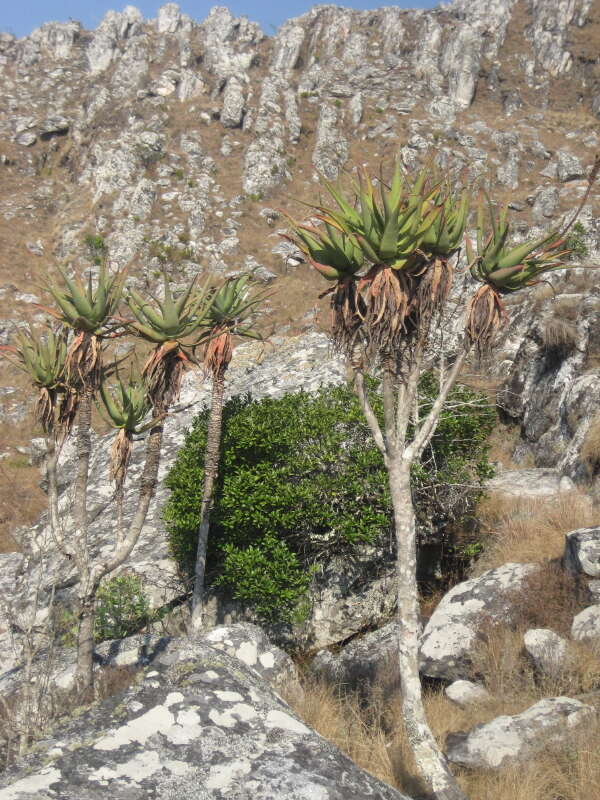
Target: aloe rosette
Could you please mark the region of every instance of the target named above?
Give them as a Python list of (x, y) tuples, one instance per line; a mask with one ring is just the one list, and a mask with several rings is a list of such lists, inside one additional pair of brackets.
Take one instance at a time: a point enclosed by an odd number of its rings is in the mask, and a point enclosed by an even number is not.
[(144, 381), (131, 375), (126, 383), (117, 376), (117, 384), (110, 388), (105, 380), (100, 384), (99, 392), (102, 403), (98, 405), (98, 409), (107, 423), (118, 431), (111, 449), (111, 475), (118, 485), (123, 483), (129, 462), (131, 453), (133, 435), (142, 433), (156, 424), (156, 419), (146, 420), (153, 407), (149, 399), (146, 385)]
[(119, 324), (115, 323), (114, 316), (121, 300), (126, 274), (125, 270), (117, 270), (112, 274), (108, 274), (104, 261), (99, 268), (95, 286), (90, 272), (86, 287), (78, 278), (71, 278), (63, 268), (56, 267), (62, 279), (62, 286), (55, 283), (48, 283), (46, 287), (58, 308), (40, 307), (61, 323), (74, 331), (75, 335), (69, 347), (67, 358), (67, 369), (70, 381), (81, 386), (96, 386), (99, 380), (102, 366), (100, 340), (115, 335)]
[(563, 260), (570, 252), (568, 248), (562, 249), (566, 242), (557, 231), (514, 245), (509, 242), (510, 226), (508, 220), (508, 206), (504, 206), (496, 217), (491, 201), (487, 198), (487, 220), (482, 199), (479, 204), (477, 218), (476, 247), (468, 236), (464, 238), (471, 276), (482, 284), (471, 299), (468, 307), (466, 329), (469, 339), (481, 348), (488, 344), (508, 316), (501, 296), (522, 290), (539, 282), (542, 276), (548, 272), (569, 267)]
[(25, 329), (18, 329), (15, 335), (15, 344), (1, 346), (0, 349), (17, 368), (26, 373), (38, 391), (36, 407), (36, 417), (46, 433), (52, 432), (57, 420), (68, 428), (72, 420), (72, 410), (71, 393), (67, 384), (67, 363), (68, 349), (66, 331), (56, 333), (49, 327), (45, 336), (38, 335), (29, 327)]
[(155, 408), (159, 412), (178, 395), (183, 368), (186, 363), (194, 360), (194, 349), (205, 340), (203, 336), (207, 312), (212, 300), (207, 288), (197, 289), (195, 278), (177, 299), (173, 295), (168, 277), (164, 272), (163, 277), (164, 292), (162, 300), (153, 296), (149, 301), (132, 288), (129, 292), (126, 302), (135, 319), (122, 321), (134, 335), (155, 346), (144, 367), (143, 374), (148, 380), (148, 391)]

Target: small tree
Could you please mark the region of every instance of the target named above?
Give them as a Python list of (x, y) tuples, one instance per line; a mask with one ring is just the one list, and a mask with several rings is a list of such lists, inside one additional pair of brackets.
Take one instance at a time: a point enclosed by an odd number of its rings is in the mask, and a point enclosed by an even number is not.
[[(397, 549), (397, 598), (399, 629), (399, 663), (403, 701), (403, 718), (418, 770), (437, 800), (465, 800), (428, 725), (423, 706), (419, 669), (420, 620), (416, 571), (416, 524), (410, 478), (411, 470), (431, 441), (447, 399), (472, 348), (487, 350), (507, 315), (501, 296), (534, 284), (544, 272), (565, 267), (557, 232), (515, 247), (509, 245), (509, 226), (506, 207), (498, 218), (490, 201), (487, 220), (482, 200), (479, 206), (476, 249), (466, 240), (472, 276), (481, 284), (464, 309), (466, 316), (464, 332), (450, 352), (447, 343), (450, 333), (448, 321), (455, 268), (453, 258), (460, 248), (468, 214), (469, 196), (467, 191), (454, 192), (448, 179), (438, 179), (426, 168), (415, 180), (408, 179), (397, 164), (389, 187), (382, 178), (374, 182), (363, 169), (349, 199), (329, 183), (323, 184), (335, 203), (335, 207), (313, 206), (319, 227), (291, 221), (292, 240), (311, 263), (331, 283), (332, 336), (335, 346), (347, 356), (354, 374), (355, 391), (374, 440), (383, 457), (390, 489)], [(383, 425), (377, 419), (365, 389), (365, 373), (377, 365), (382, 371)], [(417, 415), (420, 377), (426, 371), (435, 370), (439, 386), (437, 398), (422, 418)]]
[(212, 393), (205, 455), (202, 497), (192, 604), (192, 628), (201, 629), (203, 622), (203, 597), (207, 547), (212, 499), (219, 463), (225, 381), (225, 375), (232, 357), (234, 337), (262, 339), (250, 326), (257, 307), (265, 297), (265, 293), (251, 294), (252, 284), (248, 276), (241, 276), (227, 281), (213, 293), (205, 322), (207, 327), (205, 338), (207, 342), (204, 359), (205, 370), (212, 376)]

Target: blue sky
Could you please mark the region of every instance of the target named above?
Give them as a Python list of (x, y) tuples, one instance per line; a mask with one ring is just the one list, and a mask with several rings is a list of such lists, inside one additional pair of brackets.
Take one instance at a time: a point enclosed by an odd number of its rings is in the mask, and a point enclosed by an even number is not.
[[(56, 20), (65, 21), (71, 18), (81, 21), (86, 28), (95, 28), (107, 10), (111, 9), (120, 10), (127, 4), (127, 0), (116, 2), (109, 0), (48, 0), (23, 0), (19, 3), (12, 0), (0, 0), (0, 31), (7, 31), (20, 37), (26, 35), (44, 22)], [(284, 3), (264, 2), (260, 0), (214, 0), (210, 3), (199, 0), (181, 0), (179, 4), (183, 11), (196, 19), (202, 20), (213, 5), (227, 5), (235, 15), (245, 15), (261, 24), (265, 32), (270, 34), (285, 20), (306, 12), (314, 3), (295, 0)], [(164, 2), (150, 2), (143, 0), (136, 2), (132, 0), (129, 4), (137, 6), (147, 18), (156, 16), (156, 11)], [(338, 4), (360, 9), (367, 9), (394, 4), (383, 0), (376, 2), (354, 2), (350, 1)], [(396, 5), (407, 8), (430, 8), (438, 3), (431, 0), (406, 0)]]

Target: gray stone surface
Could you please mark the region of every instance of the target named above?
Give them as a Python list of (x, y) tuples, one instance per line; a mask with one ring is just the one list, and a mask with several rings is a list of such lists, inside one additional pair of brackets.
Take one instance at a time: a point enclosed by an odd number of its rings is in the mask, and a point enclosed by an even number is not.
[(397, 622), (391, 622), (381, 628), (351, 641), (335, 654), (325, 649), (318, 652), (311, 663), (311, 672), (335, 684), (343, 684), (356, 688), (364, 688), (367, 684), (383, 677), (382, 672), (385, 668), (386, 673), (397, 673), (397, 661), (399, 629)]
[(492, 698), (489, 692), (480, 684), (466, 680), (457, 680), (446, 687), (445, 692), (446, 696), (452, 701), (461, 707), (465, 708), (487, 702)]
[(138, 682), (128, 690), (94, 707), (54, 731), (53, 737), (38, 744), (36, 753), (12, 770), (0, 776), (0, 800), (49, 800), (58, 796), (65, 800), (95, 800), (109, 796), (119, 800), (149, 797), (213, 800), (230, 800), (234, 797), (287, 800), (362, 800), (367, 796), (383, 800), (409, 799), (359, 769), (336, 748), (301, 722), (254, 669), (237, 658), (200, 641), (189, 641), (175, 653), (159, 654)]
[(549, 676), (559, 676), (564, 669), (568, 662), (568, 643), (565, 639), (549, 629), (530, 629), (524, 635), (524, 646), (539, 671)]
[(585, 172), (578, 158), (571, 153), (564, 151), (557, 152), (557, 176), (559, 181), (566, 182), (584, 177)]
[[(151, 664), (158, 658), (165, 663), (170, 659), (177, 659), (177, 654), (182, 647), (189, 649), (191, 642), (207, 643), (216, 650), (224, 651), (242, 661), (257, 672), (276, 689), (286, 687), (300, 692), (299, 676), (293, 661), (284, 651), (271, 643), (265, 633), (258, 627), (249, 623), (236, 623), (228, 626), (217, 626), (209, 632), (190, 636), (172, 636), (150, 632), (100, 643), (94, 647), (94, 668), (97, 673), (108, 667), (132, 667), (139, 669)], [(76, 665), (76, 651), (72, 648), (62, 648), (53, 658), (51, 683), (62, 689), (70, 689), (74, 684)], [(0, 696), (6, 697), (21, 687), (23, 673), (19, 666), (8, 665), (3, 661), (0, 676)], [(43, 650), (38, 658), (41, 670), (46, 656)]]
[(575, 487), (573, 483), (568, 477), (562, 476), (555, 470), (537, 468), (539, 469), (503, 470), (486, 483), (488, 491), (523, 497), (552, 497), (564, 492), (572, 491)]
[(566, 569), (576, 574), (581, 573), (594, 578), (600, 577), (600, 527), (577, 529), (566, 534), (565, 539), (564, 564)]
[(423, 632), (421, 639), (421, 672), (428, 676), (450, 680), (471, 678), (470, 657), (475, 646), (487, 627), (495, 623), (509, 623), (514, 619), (515, 609), (514, 603), (515, 593), (521, 589), (528, 576), (533, 574), (537, 568), (534, 564), (509, 563), (484, 573), (479, 577), (457, 584), (442, 599), (434, 611)]
[(449, 735), (446, 742), (447, 756), (452, 763), (475, 769), (491, 769), (524, 763), (533, 755), (551, 744), (567, 743), (573, 730), (581, 726), (590, 724), (595, 718), (594, 708), (577, 700), (566, 697), (555, 697), (542, 700), (523, 712), (513, 716), (501, 716), (488, 723), (477, 725), (469, 732)]
[(584, 609), (575, 616), (572, 625), (571, 632), (572, 636), (575, 640), (588, 642), (600, 648), (600, 604), (595, 604)]

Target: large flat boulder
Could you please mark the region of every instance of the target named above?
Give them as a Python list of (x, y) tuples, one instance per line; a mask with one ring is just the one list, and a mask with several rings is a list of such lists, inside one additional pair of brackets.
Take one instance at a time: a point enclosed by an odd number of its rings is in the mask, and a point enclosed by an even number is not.
[(476, 645), (488, 626), (498, 623), (511, 623), (516, 613), (515, 595), (523, 587), (526, 580), (538, 567), (533, 564), (510, 563), (487, 571), (480, 576), (458, 584), (445, 595), (434, 611), (423, 632), (421, 640), (421, 672), (428, 676), (447, 680), (468, 679), (471, 675), (471, 656)]
[(0, 776), (0, 800), (106, 800), (139, 800), (156, 796), (168, 800), (303, 800), (410, 800), (395, 790), (360, 769), (340, 751), (304, 724), (253, 667), (202, 640), (188, 639), (174, 652), (158, 654), (138, 683), (71, 720), (43, 742), (15, 768)]

